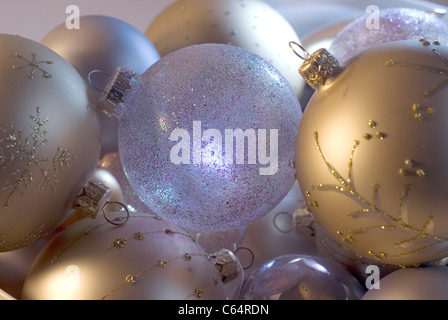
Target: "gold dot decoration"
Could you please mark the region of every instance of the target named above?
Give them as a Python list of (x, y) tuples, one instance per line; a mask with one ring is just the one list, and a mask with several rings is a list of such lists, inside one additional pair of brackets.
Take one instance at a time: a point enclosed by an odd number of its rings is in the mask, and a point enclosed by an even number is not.
[(434, 107), (424, 107), (418, 103), (415, 103), (411, 105), (411, 110), (416, 113), (414, 113), (414, 119), (418, 121), (422, 121), (425, 119), (425, 115), (424, 114), (431, 116), (433, 116), (434, 115), (436, 111)]
[(424, 39), (420, 39), (419, 41), (423, 44), (421, 45), (428, 46), (430, 45), (430, 42), (429, 41)]
[[(105, 295), (100, 298), (103, 300), (110, 298), (124, 287), (133, 285), (139, 282), (145, 274), (155, 269), (161, 269), (171, 273), (174, 270), (182, 270), (177, 268), (185, 268), (185, 272), (197, 278), (193, 260), (201, 258), (211, 262), (212, 258), (205, 252), (186, 252), (180, 256), (166, 257), (160, 257), (154, 260), (153, 263), (143, 267), (141, 271), (129, 273), (123, 275), (123, 282), (111, 289), (107, 291)], [(189, 233), (169, 228), (161, 228), (160, 230), (156, 230), (145, 232), (138, 231), (133, 233), (128, 237), (124, 236), (118, 237), (112, 241), (110, 245), (106, 247), (106, 251), (115, 250), (120, 251), (125, 250), (129, 247), (143, 241), (150, 241), (150, 235), (155, 235), (159, 234), (162, 237), (166, 236), (170, 238), (181, 237), (188, 239), (195, 243), (195, 240)], [(93, 231), (97, 230), (102, 227), (110, 225), (107, 221), (81, 231), (70, 241), (55, 254), (51, 261), (52, 264), (58, 263), (63, 255), (67, 253), (70, 248), (84, 238), (92, 235)], [(216, 286), (222, 284), (214, 272), (210, 279), (209, 284), (205, 283), (200, 288), (196, 287), (190, 295), (184, 298), (202, 298), (206, 292), (208, 285)], [(156, 216), (148, 215), (149, 218), (153, 218), (154, 221), (163, 222), (160, 218)], [(138, 218), (142, 216), (131, 216), (130, 219)], [(187, 265), (177, 263), (176, 262), (184, 261)], [(215, 273), (214, 262), (212, 266)]]
[(137, 280), (137, 277), (133, 275), (128, 275), (126, 278), (126, 282), (129, 284), (135, 284)]
[(410, 170), (413, 169), (414, 169), (415, 164), (414, 161), (409, 158), (408, 158), (404, 160), (404, 162), (405, 168), (400, 168), (398, 172), (399, 172), (399, 175), (404, 176), (412, 176), (424, 177), (426, 174), (424, 170), (420, 168), (415, 169), (415, 171)]
[(203, 290), (198, 288), (197, 289), (196, 287), (195, 292), (196, 297), (201, 298), (203, 295)]
[[(366, 140), (371, 140), (374, 136), (379, 140), (383, 140), (386, 138), (386, 134), (382, 132), (376, 131), (373, 135), (369, 133), (367, 133), (363, 134), (363, 138)], [(368, 120), (367, 124), (369, 128), (374, 129), (378, 126), (377, 122), (371, 119), (369, 120)]]

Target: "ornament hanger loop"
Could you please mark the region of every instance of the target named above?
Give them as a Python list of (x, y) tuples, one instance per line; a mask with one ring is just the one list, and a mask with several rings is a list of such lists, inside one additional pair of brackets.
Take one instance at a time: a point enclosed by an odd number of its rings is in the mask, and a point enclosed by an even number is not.
[(251, 260), (250, 264), (246, 267), (243, 267), (243, 270), (246, 270), (252, 267), (254, 263), (255, 256), (253, 251), (251, 249), (244, 247), (241, 247), (237, 248), (234, 252), (235, 256), (237, 252), (242, 249), (247, 250), (251, 255)]
[(292, 215), (290, 213), (283, 211), (276, 214), (273, 219), (273, 224), (274, 226), (279, 232), (284, 233), (289, 233), (293, 231), (293, 228), (287, 229), (285, 230), (279, 227), (278, 224), (277, 220), (280, 215), (287, 215), (290, 219), (291, 222), (293, 219)]
[[(105, 219), (110, 223), (117, 226), (122, 225), (124, 225), (128, 220), (130, 216), (130, 213), (127, 207), (123, 203), (114, 201), (112, 202), (108, 202), (102, 207), (102, 211)], [(120, 217), (112, 219), (109, 218), (106, 211), (106, 207), (109, 205), (113, 205), (114, 204), (119, 205), (125, 209), (126, 215), (123, 219), (123, 217)]]
[(105, 72), (101, 70), (92, 70), (88, 75), (88, 80), (91, 87), (100, 92), (106, 93), (106, 91), (102, 89), (97, 88), (93, 83), (91, 78), (92, 74), (97, 73), (101, 73), (105, 75), (108, 79), (110, 82), (111, 78), (112, 77)]
[[(311, 56), (307, 50), (302, 46), (298, 43), (293, 41), (290, 41), (289, 44), (289, 46), (294, 53), (295, 54), (300, 58), (305, 61), (309, 61), (311, 57)], [(300, 55), (294, 48), (293, 45), (297, 46), (298, 47), (306, 54), (308, 58), (305, 58)]]

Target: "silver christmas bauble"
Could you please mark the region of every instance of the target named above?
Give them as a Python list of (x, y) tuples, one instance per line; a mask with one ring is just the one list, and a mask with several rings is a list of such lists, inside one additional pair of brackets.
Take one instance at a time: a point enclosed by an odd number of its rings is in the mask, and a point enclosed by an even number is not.
[(94, 103), (89, 88), (72, 65), (53, 51), (34, 41), (18, 36), (0, 34), (0, 93), (2, 100), (0, 111), (0, 251), (11, 251), (28, 245), (47, 235), (61, 224), (70, 212), (74, 200), (95, 169), (100, 154), (100, 129), (97, 117), (92, 109)]
[[(141, 74), (160, 58), (158, 53), (154, 46), (142, 32), (126, 22), (116, 18), (102, 15), (89, 15), (80, 17), (80, 29), (67, 29), (65, 22), (57, 26), (44, 36), (41, 43), (56, 52), (63, 57), (75, 67), (86, 82), (92, 86), (92, 93), (97, 101), (117, 66), (125, 66)], [(116, 152), (118, 148), (118, 123), (115, 119), (99, 111), (98, 115), (101, 127), (101, 154)]]

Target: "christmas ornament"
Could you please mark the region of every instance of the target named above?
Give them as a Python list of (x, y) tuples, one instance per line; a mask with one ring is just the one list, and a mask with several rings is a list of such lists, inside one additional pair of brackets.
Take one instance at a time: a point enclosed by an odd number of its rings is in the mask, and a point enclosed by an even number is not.
[(111, 193), (109, 201), (114, 202), (123, 202), (123, 193), (122, 193), (120, 185), (118, 181), (113, 175), (113, 174), (105, 169), (100, 168), (96, 168), (98, 169), (95, 169), (93, 176), (92, 174), (91, 180), (97, 181), (101, 183), (111, 189)]
[(141, 200), (135, 192), (129, 182), (121, 164), (120, 155), (118, 152), (113, 152), (104, 155), (100, 158), (97, 164), (98, 168), (106, 170), (112, 174), (117, 181), (122, 191), (123, 198), (122, 202), (126, 204), (127, 208), (131, 211), (136, 212), (146, 212), (149, 210), (145, 204)]
[(282, 255), (291, 254), (312, 254), (316, 253), (315, 241), (310, 228), (310, 233), (306, 235), (298, 234), (295, 229), (294, 216), (296, 210), (304, 207), (305, 203), (297, 182), (296, 182), (288, 193), (280, 203), (265, 216), (257, 221), (249, 225), (246, 234), (248, 244), (246, 246), (253, 250), (254, 248), (262, 256), (263, 262), (270, 260)]
[[(74, 202), (74, 207), (69, 216), (57, 229), (63, 229), (79, 220), (86, 218), (86, 217), (95, 218), (102, 209), (110, 203), (119, 205), (120, 207), (128, 209), (128, 206), (123, 203), (123, 195), (119, 183), (111, 173), (104, 169), (97, 168), (94, 173), (89, 184), (85, 186), (83, 192)], [(84, 196), (87, 194), (92, 196), (89, 198)], [(85, 212), (85, 207), (90, 208)], [(83, 204), (79, 204), (79, 198)], [(101, 194), (101, 192), (105, 192), (105, 194)], [(90, 189), (91, 190), (86, 192), (86, 190)]]
[(206, 252), (213, 252), (218, 251), (222, 249), (227, 249), (233, 251), (240, 247), (243, 241), (244, 237), (246, 233), (246, 228), (242, 228), (238, 229), (219, 232), (192, 232), (197, 242), (204, 248)]
[(6, 292), (0, 289), (0, 300), (10, 301), (14, 300), (18, 300), (16, 299), (12, 296)]
[[(131, 25), (116, 18), (99, 15), (89, 15), (79, 17), (80, 29), (67, 29), (65, 22), (57, 26), (44, 36), (41, 43), (58, 53), (75, 67), (87, 83), (92, 83), (94, 96), (97, 101), (101, 95), (101, 91), (107, 85), (109, 78), (118, 66), (126, 66), (134, 71), (142, 73), (160, 57), (154, 46), (143, 33)], [(109, 117), (102, 112), (98, 112), (101, 126), (101, 154), (116, 152), (118, 148), (117, 136), (118, 132), (118, 124), (116, 119)], [(101, 72), (90, 73), (97, 70)]]
[(437, 40), (444, 45), (448, 45), (448, 25), (439, 18), (428, 12), (411, 8), (383, 8), (378, 13), (377, 20), (373, 21), (372, 13), (368, 13), (357, 18), (342, 29), (336, 36), (330, 45), (329, 50), (341, 64), (365, 50), (376, 45), (383, 43), (400, 40), (417, 40), (424, 38), (429, 41)]
[(232, 250), (222, 249), (210, 255), (214, 261), (215, 265), (221, 276), (224, 287), (226, 293), (228, 298), (233, 300), (237, 300), (239, 296), (244, 279), (244, 271), (238, 259)]
[(245, 281), (240, 296), (240, 300), (357, 300), (361, 299), (365, 292), (361, 286), (351, 274), (340, 266), (318, 256), (308, 255), (283, 255), (269, 261), (262, 265), (251, 273)]
[[(54, 235), (56, 231), (48, 236), (25, 247), (12, 251), (0, 253), (0, 288), (16, 299), (20, 299), (23, 285), (27, 274), (32, 263), (38, 254), (48, 242), (50, 237)], [(1, 290), (0, 292), (0, 298), (1, 296)]]
[[(21, 300), (100, 300), (160, 300), (184, 299), (199, 300), (225, 299), (226, 295), (220, 274), (212, 258), (184, 230), (173, 224), (150, 214), (132, 213), (126, 223), (116, 226), (102, 219), (93, 220), (85, 219), (69, 226), (54, 237), (37, 256), (26, 278), (22, 293)], [(107, 213), (112, 221), (123, 216), (122, 211)]]
[(179, 49), (198, 44), (213, 43), (229, 44), (243, 48), (264, 58), (270, 63), (287, 79), (297, 96), (300, 97), (304, 87), (304, 82), (294, 73), (298, 66), (296, 61), (288, 48), (287, 43), (292, 40), (300, 42), (299, 38), (289, 23), (277, 12), (270, 6), (263, 1), (255, 0), (219, 0), (215, 1), (199, 0), (178, 0), (167, 7), (154, 18), (145, 33), (154, 45), (161, 57)]
[(390, 42), (369, 49), (349, 61), (347, 65), (339, 68), (336, 60), (325, 50), (318, 51), (308, 57), (299, 71), (317, 89), (308, 104), (299, 128), (296, 147), (297, 173), (298, 180), (309, 209), (322, 227), (347, 250), (354, 252), (359, 259), (363, 258), (376, 263), (396, 265), (411, 265), (432, 262), (448, 255), (448, 236), (446, 208), (448, 204), (446, 185), (447, 178), (444, 130), (447, 115), (443, 107), (448, 99), (447, 77), (448, 73), (448, 49), (436, 41), (421, 39)]
[(300, 105), (287, 80), (262, 58), (242, 48), (221, 44), (201, 44), (178, 50), (162, 58), (140, 76), (119, 67), (102, 100), (99, 107), (119, 117), (119, 144), (121, 161), (131, 186), (151, 211), (189, 230), (204, 232), (218, 232), (243, 228), (266, 214), (281, 201), (294, 183), (294, 141), (301, 115)]
[(333, 238), (329, 236), (327, 232), (320, 226), (316, 224), (314, 229), (315, 233), (317, 251), (318, 255), (341, 265), (353, 275), (365, 287), (368, 285), (372, 284), (370, 266), (375, 266), (378, 268), (380, 276), (384, 276), (401, 268), (395, 265), (390, 265), (378, 263), (374, 263), (367, 259), (359, 258), (354, 252), (347, 250)]
[(403, 268), (393, 272), (383, 277), (379, 281), (379, 289), (372, 289), (366, 292), (361, 300), (448, 300), (448, 295), (445, 288), (448, 286), (448, 268), (445, 266), (422, 266), (418, 268)]
[(18, 36), (0, 34), (0, 67), (3, 72), (0, 78), (3, 101), (0, 113), (0, 251), (10, 251), (24, 247), (42, 238), (58, 227), (68, 215), (73, 201), (94, 170), (100, 151), (100, 137), (98, 120), (91, 108), (94, 104), (89, 89), (77, 71), (64, 59), (48, 48), (34, 41)]

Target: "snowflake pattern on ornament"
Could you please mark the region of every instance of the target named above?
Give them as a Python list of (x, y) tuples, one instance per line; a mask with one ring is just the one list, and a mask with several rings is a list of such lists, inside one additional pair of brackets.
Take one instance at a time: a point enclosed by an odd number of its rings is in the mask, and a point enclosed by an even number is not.
[[(36, 183), (37, 188), (43, 191), (56, 191), (56, 186), (59, 182), (57, 179), (57, 173), (69, 167), (70, 162), (76, 159), (77, 155), (72, 155), (69, 150), (58, 147), (53, 158), (42, 158), (39, 154), (40, 149), (48, 142), (47, 138), (48, 131), (44, 129), (49, 119), (43, 118), (39, 107), (36, 107), (36, 114), (30, 116), (32, 123), (32, 132), (30, 137), (23, 137), (23, 129), (18, 129), (12, 122), (7, 129), (0, 126), (0, 170), (10, 170), (9, 174), (9, 179), (5, 179), (0, 185), (0, 191), (10, 191), (2, 206), (8, 208), (14, 196), (19, 192), (25, 194), (31, 183)], [(39, 172), (39, 177), (36, 181), (35, 171)]]
[(50, 73), (43, 69), (40, 65), (43, 64), (53, 64), (53, 62), (51, 61), (37, 60), (36, 58), (36, 54), (34, 53), (31, 54), (33, 60), (29, 60), (16, 52), (15, 51), (14, 56), (24, 61), (25, 63), (21, 65), (13, 65), (12, 68), (14, 70), (18, 70), (22, 69), (26, 67), (31, 67), (31, 70), (29, 76), (28, 74), (28, 78), (33, 79), (34, 79), (36, 69), (42, 72), (43, 77), (47, 78), (51, 78), (52, 76)]

